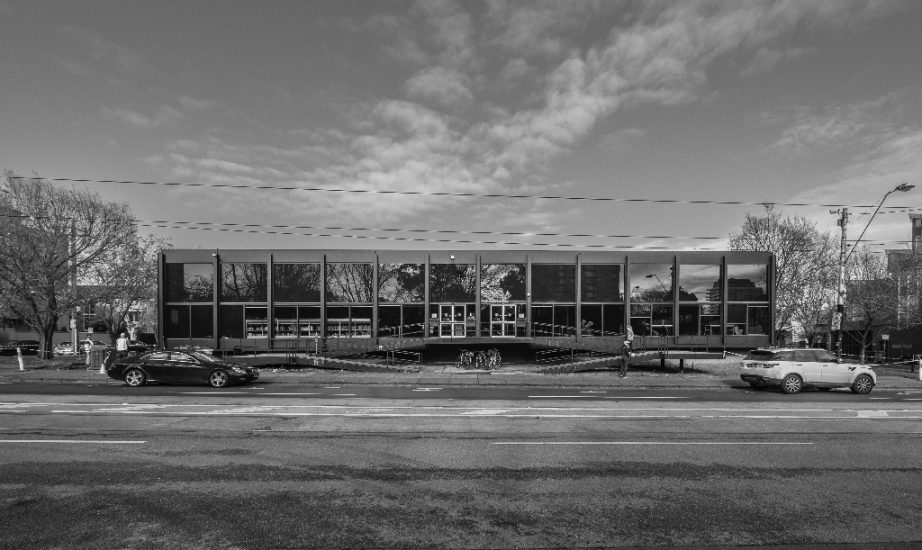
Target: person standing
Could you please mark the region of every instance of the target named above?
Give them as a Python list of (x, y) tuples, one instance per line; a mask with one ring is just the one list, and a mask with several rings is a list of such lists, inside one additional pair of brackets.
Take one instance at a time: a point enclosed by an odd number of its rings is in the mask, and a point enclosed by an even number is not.
[(88, 337), (84, 341), (83, 346), (86, 356), (86, 366), (88, 370), (91, 366), (91, 353), (94, 346), (94, 342), (90, 336), (86, 336)]
[(630, 341), (626, 340), (623, 343), (621, 350), (621, 361), (622, 359), (620, 374), (620, 378), (625, 378), (628, 370), (630, 361), (631, 354), (631, 345)]
[(126, 358), (128, 354), (128, 345), (129, 341), (127, 336), (125, 333), (121, 333), (119, 337), (116, 341), (116, 358), (119, 360)]

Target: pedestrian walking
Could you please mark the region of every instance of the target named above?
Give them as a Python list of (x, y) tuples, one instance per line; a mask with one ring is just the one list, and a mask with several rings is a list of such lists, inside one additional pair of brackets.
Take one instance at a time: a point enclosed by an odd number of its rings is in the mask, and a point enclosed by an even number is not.
[(86, 356), (85, 364), (88, 369), (91, 367), (91, 352), (94, 346), (93, 340), (88, 336), (84, 341), (83, 346)]
[(631, 343), (626, 339), (623, 343), (621, 350), (621, 361), (622, 359), (620, 374), (620, 378), (625, 378), (629, 367), (630, 359), (632, 354), (631, 349)]
[(129, 341), (126, 333), (121, 333), (119, 337), (116, 341), (116, 358), (119, 360), (126, 358), (128, 354), (128, 347)]

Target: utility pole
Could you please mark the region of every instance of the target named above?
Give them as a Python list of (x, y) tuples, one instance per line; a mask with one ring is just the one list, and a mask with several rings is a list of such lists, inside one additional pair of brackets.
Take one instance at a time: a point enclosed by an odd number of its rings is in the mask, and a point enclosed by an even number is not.
[(841, 359), (842, 355), (844, 310), (844, 303), (846, 290), (845, 285), (845, 271), (847, 256), (847, 234), (848, 212), (847, 207), (840, 210), (831, 211), (830, 213), (841, 215), (836, 224), (841, 227), (841, 235), (837, 291), (836, 308), (833, 321), (833, 327), (836, 332), (835, 354)]

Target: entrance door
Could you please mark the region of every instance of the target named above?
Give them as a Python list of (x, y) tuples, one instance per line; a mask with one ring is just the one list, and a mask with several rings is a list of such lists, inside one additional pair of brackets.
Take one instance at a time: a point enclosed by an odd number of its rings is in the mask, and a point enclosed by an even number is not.
[(466, 333), (465, 314), (465, 305), (451, 304), (443, 304), (439, 306), (439, 315), (440, 319), (439, 330), (439, 336), (445, 338), (454, 338), (465, 337)]
[(490, 307), (490, 335), (496, 337), (501, 337), (505, 336), (512, 337), (516, 336), (516, 306), (505, 304), (492, 304)]

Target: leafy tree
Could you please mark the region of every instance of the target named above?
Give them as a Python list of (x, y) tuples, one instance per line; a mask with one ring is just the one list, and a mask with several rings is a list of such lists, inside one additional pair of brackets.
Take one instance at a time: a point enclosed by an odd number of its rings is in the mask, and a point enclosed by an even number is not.
[(776, 338), (781, 338), (783, 331), (802, 334), (813, 342), (819, 337), (820, 327), (828, 327), (830, 317), (835, 298), (837, 274), (837, 249), (835, 240), (827, 233), (820, 233), (812, 222), (801, 216), (785, 217), (768, 206), (765, 216), (758, 217), (748, 214), (740, 232), (730, 235), (729, 244), (732, 250), (767, 251), (773, 253), (775, 258), (775, 324)]
[(126, 330), (126, 321), (130, 310), (139, 308), (143, 315), (149, 315), (157, 308), (143, 307), (157, 300), (158, 260), (160, 250), (168, 245), (162, 238), (151, 236), (142, 237), (137, 234), (135, 228), (130, 226), (131, 236), (121, 247), (114, 247), (107, 251), (100, 257), (100, 261), (88, 266), (88, 271), (84, 276), (88, 293), (88, 302), (93, 304), (96, 317), (105, 325), (111, 341), (114, 342), (119, 332)]
[(104, 203), (98, 195), (85, 190), (60, 188), (41, 178), (19, 178), (8, 172), (0, 190), (0, 282), (6, 307), (11, 314), (21, 319), (39, 334), (41, 356), (51, 356), (52, 336), (59, 320), (83, 302), (78, 285), (80, 275), (103, 260), (111, 250), (125, 246), (135, 234), (131, 231), (132, 217), (126, 204)]
[[(865, 343), (870, 342), (873, 330), (884, 330), (896, 328), (898, 319), (898, 297), (897, 280), (889, 275), (885, 259), (864, 247), (856, 252), (847, 266), (848, 283), (845, 303), (847, 319), (857, 334), (857, 339), (863, 344), (859, 346), (860, 362), (865, 360)], [(844, 333), (853, 337), (853, 333)]]

